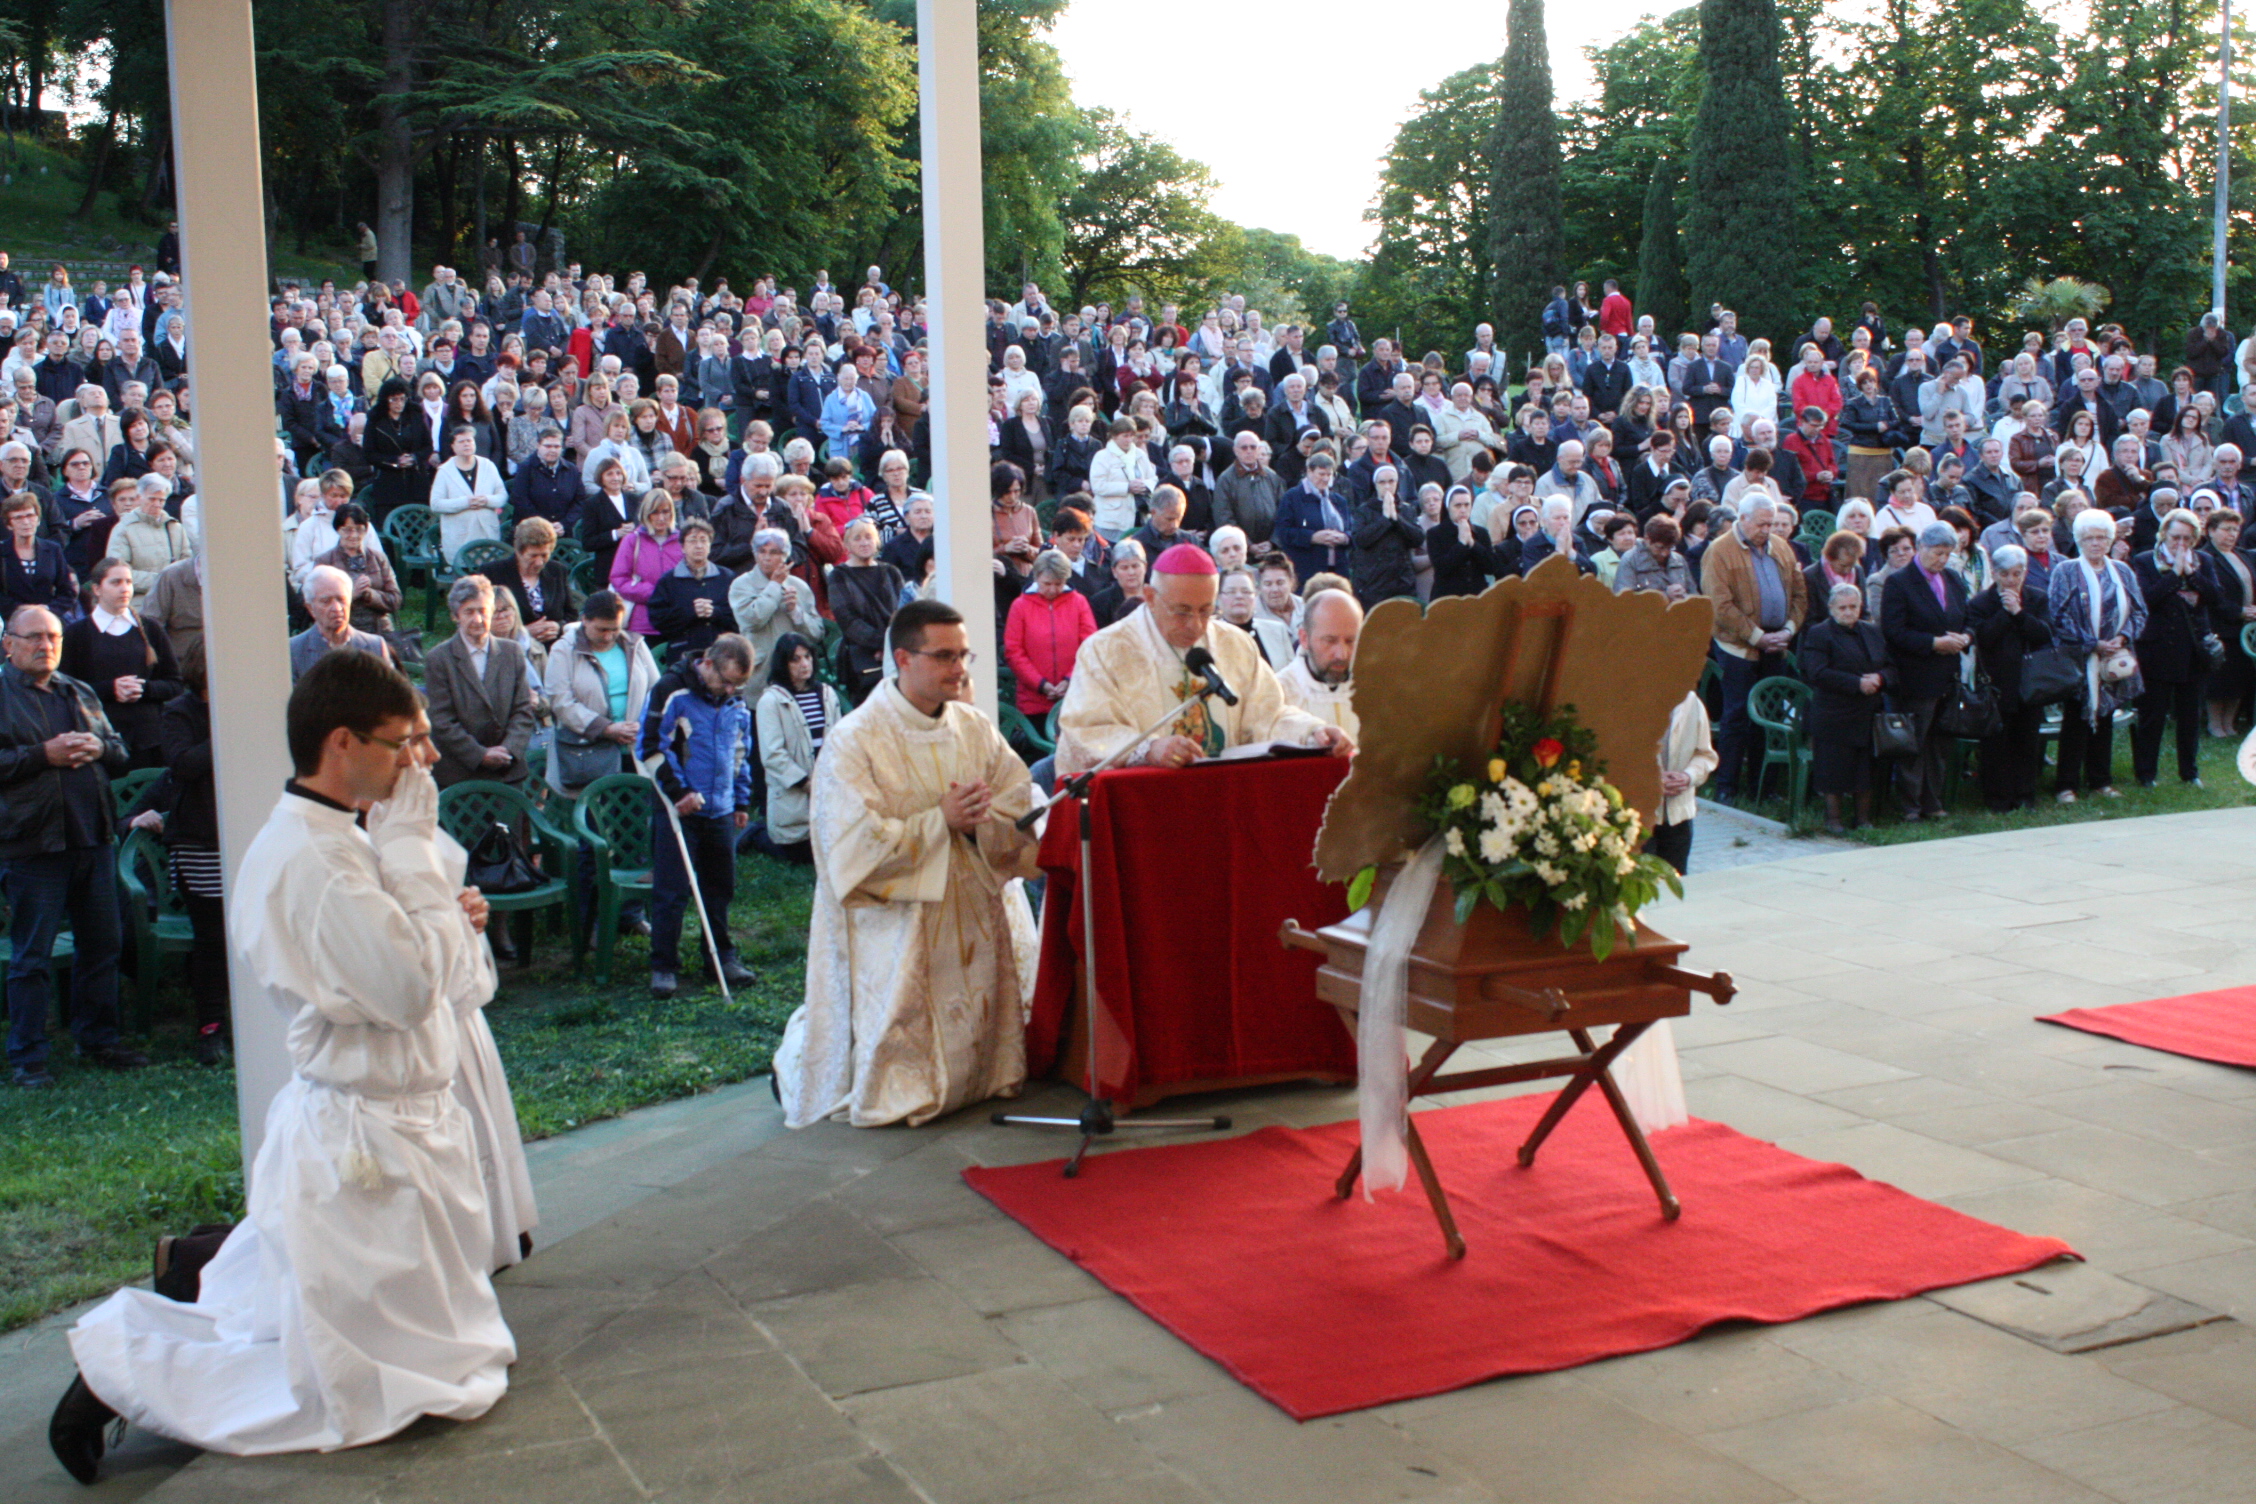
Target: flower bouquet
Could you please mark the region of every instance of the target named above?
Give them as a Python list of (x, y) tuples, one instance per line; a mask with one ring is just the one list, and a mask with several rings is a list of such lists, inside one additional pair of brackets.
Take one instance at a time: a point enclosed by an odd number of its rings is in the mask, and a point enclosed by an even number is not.
[[(1576, 721), (1572, 705), (1544, 717), (1525, 705), (1505, 705), (1498, 742), (1485, 767), (1468, 771), (1452, 759), (1438, 757), (1417, 810), (1445, 845), (1442, 873), (1456, 892), (1456, 921), (1463, 926), (1483, 900), (1500, 910), (1526, 907), (1530, 932), (1539, 939), (1557, 928), (1561, 945), (1572, 948), (1587, 935), (1596, 959), (1606, 960), (1620, 937), (1635, 945), (1634, 914), (1666, 888), (1682, 896), (1682, 883), (1668, 862), (1642, 853), (1642, 820), (1605, 778), (1594, 735)], [(1367, 866), (1349, 883), (1348, 904), (1359, 909), (1369, 902), (1378, 869)]]

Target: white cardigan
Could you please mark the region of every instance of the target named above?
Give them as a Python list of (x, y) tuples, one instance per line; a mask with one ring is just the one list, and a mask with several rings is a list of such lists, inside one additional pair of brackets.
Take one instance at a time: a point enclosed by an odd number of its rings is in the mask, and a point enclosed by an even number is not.
[[(441, 551), (449, 563), (464, 544), (481, 539), (498, 541), (501, 537), (500, 509), (507, 503), (506, 491), (496, 466), (483, 456), (476, 458), (474, 471), (467, 477), (451, 454), (435, 475), (430, 494), (431, 509), (441, 517)], [(474, 497), (491, 503), (488, 507), (472, 508)]]

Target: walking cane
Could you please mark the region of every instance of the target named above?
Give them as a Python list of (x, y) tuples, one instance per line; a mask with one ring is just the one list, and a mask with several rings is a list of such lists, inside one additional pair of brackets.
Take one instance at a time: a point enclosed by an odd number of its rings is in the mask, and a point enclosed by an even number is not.
[(655, 770), (662, 760), (662, 753), (638, 764), (639, 771), (651, 782), (658, 804), (663, 810), (677, 846), (689, 884), (710, 960), (725, 1003), (733, 1001), (722, 963), (717, 940), (704, 902), (696, 868), (692, 860), (677, 808), (655, 776)]

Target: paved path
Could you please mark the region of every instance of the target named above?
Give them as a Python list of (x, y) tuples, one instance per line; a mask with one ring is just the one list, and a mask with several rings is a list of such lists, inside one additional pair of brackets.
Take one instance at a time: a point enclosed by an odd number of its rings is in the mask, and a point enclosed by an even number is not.
[[(39, 1430), (69, 1371), (52, 1328), (12, 1337), (0, 1415), (10, 1442), (0, 1496), (27, 1501), (147, 1494), (154, 1504), (702, 1500), (1301, 1504), (1401, 1500), (1632, 1504), (2097, 1504), (2217, 1504), (2249, 1497), (2256, 1470), (2256, 1337), (2233, 1320), (2075, 1354), (2032, 1341), (2127, 1317), (2117, 1336), (2219, 1315), (2256, 1317), (2256, 1077), (2034, 1023), (2037, 1012), (2243, 983), (2251, 977), (2247, 916), (2256, 901), (2256, 811), (2242, 809), (1845, 851), (1794, 843), (1775, 860), (1706, 874), (1654, 920), (1744, 987), (1730, 1008), (1703, 1007), (1677, 1030), (1693, 1111), (2000, 1223), (2069, 1240), (2091, 1261), (1985, 1287), (1711, 1334), (1675, 1348), (1297, 1426), (997, 1214), (960, 1181), (962, 1167), (1054, 1156), (1061, 1141), (989, 1127), (981, 1109), (920, 1130), (783, 1132), (759, 1084), (544, 1144), (536, 1168), (552, 1217), (586, 1225), (501, 1281), (524, 1352), (508, 1399), (480, 1424), (426, 1423), (390, 1443), (335, 1456), (239, 1461), (131, 1440), (116, 1479), (81, 1492), (47, 1463)], [(1350, 1116), (1349, 1092), (1282, 1088), (1227, 1101), (1243, 1128)], [(1036, 1100), (1069, 1109), (1074, 1095), (1052, 1086)]]

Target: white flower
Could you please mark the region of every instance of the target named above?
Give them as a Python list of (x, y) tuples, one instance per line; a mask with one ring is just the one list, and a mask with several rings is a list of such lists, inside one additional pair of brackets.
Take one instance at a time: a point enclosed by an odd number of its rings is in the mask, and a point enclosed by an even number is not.
[(1462, 830), (1452, 826), (1447, 832), (1445, 838), (1445, 850), (1450, 856), (1461, 857), (1465, 856), (1466, 846)]
[(1510, 859), (1513, 849), (1510, 837), (1499, 829), (1492, 827), (1481, 832), (1479, 839), (1479, 852), (1482, 861), (1493, 866), (1502, 864)]
[(1614, 869), (1617, 875), (1624, 876), (1628, 875), (1635, 870), (1636, 863), (1635, 859), (1625, 854), (1617, 858), (1614, 865)]
[(1578, 911), (1585, 907), (1589, 901), (1587, 894), (1579, 892), (1568, 896), (1560, 901), (1562, 908), (1572, 911)]

